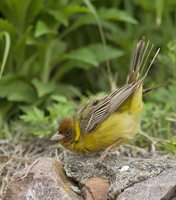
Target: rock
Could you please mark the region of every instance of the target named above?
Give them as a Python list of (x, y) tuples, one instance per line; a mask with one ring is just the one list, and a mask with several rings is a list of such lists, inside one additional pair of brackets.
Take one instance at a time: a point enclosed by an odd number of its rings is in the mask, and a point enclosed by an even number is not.
[(116, 200), (129, 200), (127, 199), (134, 200), (139, 200), (143, 199), (148, 200), (168, 200), (172, 198), (176, 197), (176, 167), (172, 168), (163, 172), (159, 175), (156, 177), (150, 178), (146, 180), (136, 184), (133, 186), (126, 189), (125, 190), (123, 193), (118, 196)]
[(82, 189), (82, 193), (84, 194), (85, 200), (106, 200), (108, 199), (108, 195), (109, 183), (108, 181), (97, 177), (93, 178), (91, 178), (86, 182), (84, 187)]
[(91, 155), (74, 155), (63, 158), (65, 172), (66, 172), (67, 176), (76, 182), (82, 187), (90, 178), (95, 177), (99, 177), (106, 180), (109, 180), (110, 185), (109, 190), (109, 194), (108, 198), (112, 200), (116, 199), (119, 194), (127, 188), (134, 185), (136, 183), (138, 183), (147, 179), (158, 175), (162, 172), (176, 165), (176, 160), (169, 159), (165, 157), (157, 158), (142, 158), (120, 157), (107, 155), (104, 160), (97, 164), (95, 164), (96, 160), (98, 159), (99, 155), (95, 156)]
[[(108, 199), (115, 200), (127, 199), (134, 200), (143, 199), (154, 200), (163, 199), (167, 200), (176, 197), (176, 160), (165, 158), (155, 158), (147, 159), (141, 158), (119, 157), (107, 156), (104, 160), (97, 164), (95, 163), (99, 155), (72, 155), (63, 158), (64, 164), (64, 170), (63, 168), (63, 164), (52, 158), (44, 158), (38, 161), (31, 169), (26, 177), (20, 181), (20, 179), (28, 170), (30, 166), (27, 167), (13, 177), (11, 181), (8, 185), (6, 193), (3, 200), (30, 200), (28, 199), (43, 200), (82, 200), (81, 192), (78, 187), (83, 187), (82, 190), (86, 200), (104, 200)], [(68, 178), (74, 180), (75, 182), (71, 182)], [(74, 184), (76, 182), (79, 184)], [(67, 177), (65, 174), (66, 171)]]
[(83, 198), (75, 193), (71, 188), (71, 186), (75, 186), (66, 176), (63, 170), (63, 164), (54, 159), (50, 158), (43, 158), (36, 163), (29, 172), (26, 178), (25, 178), (20, 181), (20, 178), (26, 173), (30, 166), (27, 167), (23, 169), (23, 170), (16, 174), (14, 176), (8, 185), (6, 193), (3, 199), (4, 200), (16, 200), (14, 199), (23, 200), (29, 200), (33, 199), (38, 200), (49, 200), (47, 199), (54, 200), (82, 200)]

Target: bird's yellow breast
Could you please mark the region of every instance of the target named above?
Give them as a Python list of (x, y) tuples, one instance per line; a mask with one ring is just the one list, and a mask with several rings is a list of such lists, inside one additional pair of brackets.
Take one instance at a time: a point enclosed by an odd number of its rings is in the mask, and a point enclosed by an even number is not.
[(120, 144), (127, 141), (128, 140), (132, 139), (134, 135), (135, 135), (139, 128), (140, 122), (140, 117), (142, 110), (143, 106), (142, 99), (142, 86), (139, 86), (141, 87), (137, 88), (113, 114), (101, 124), (99, 125), (97, 129), (96, 129), (90, 133), (80, 133), (78, 130), (77, 133), (80, 134), (78, 141), (75, 143), (71, 144), (69, 148), (77, 152), (94, 152), (102, 150), (104, 150), (112, 144), (116, 142), (118, 140), (122, 138), (123, 140), (118, 144)]

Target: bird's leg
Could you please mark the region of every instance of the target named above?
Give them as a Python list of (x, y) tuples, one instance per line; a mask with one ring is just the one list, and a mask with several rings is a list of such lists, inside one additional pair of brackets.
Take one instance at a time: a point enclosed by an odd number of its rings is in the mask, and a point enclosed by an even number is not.
[(25, 174), (25, 175), (20, 178), (20, 181), (25, 178), (26, 178), (29, 172), (32, 168), (42, 157), (40, 157), (34, 161), (29, 168)]
[(121, 138), (107, 148), (105, 150), (101, 155), (100, 157), (96, 162), (96, 164), (102, 160), (104, 159), (108, 152), (112, 150), (117, 144), (123, 140), (125, 139)]

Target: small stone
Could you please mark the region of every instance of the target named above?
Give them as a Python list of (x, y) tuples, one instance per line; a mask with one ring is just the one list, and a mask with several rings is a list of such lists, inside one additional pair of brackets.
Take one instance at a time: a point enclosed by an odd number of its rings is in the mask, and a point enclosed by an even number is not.
[(81, 195), (82, 194), (80, 189), (77, 187), (73, 186), (69, 187), (77, 194)]
[(84, 193), (85, 200), (107, 200), (108, 198), (109, 181), (105, 180), (101, 178), (95, 177), (96, 178), (91, 178), (87, 181), (85, 185), (82, 189), (83, 195)]
[(129, 166), (124, 166), (120, 169), (118, 170), (121, 172), (125, 171), (129, 169)]

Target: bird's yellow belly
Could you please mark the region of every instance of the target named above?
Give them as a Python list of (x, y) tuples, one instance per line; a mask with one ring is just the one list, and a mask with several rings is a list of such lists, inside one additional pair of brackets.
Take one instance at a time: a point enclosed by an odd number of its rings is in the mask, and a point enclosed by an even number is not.
[(117, 140), (121, 139), (123, 140), (118, 143), (118, 145), (131, 139), (132, 139), (138, 130), (140, 125), (140, 117), (142, 110), (143, 106), (142, 99), (142, 87), (141, 87), (136, 91), (134, 92), (132, 96), (127, 99), (113, 114), (100, 125), (99, 125), (97, 129), (90, 133), (83, 133), (79, 139), (77, 143), (73, 144), (75, 145), (71, 147), (71, 149), (76, 151), (77, 152), (84, 152), (82, 153), (90, 152), (94, 152), (104, 150), (111, 145), (117, 141)]
[(138, 130), (140, 123), (140, 116), (135, 117), (126, 112), (122, 113), (118, 113), (120, 114), (115, 113), (113, 114), (102, 124), (94, 131), (88, 134), (84, 134), (85, 136), (83, 139), (82, 144), (84, 148), (90, 151), (96, 151), (105, 150), (106, 148), (120, 139), (124, 139), (118, 144), (120, 144), (127, 141), (128, 140), (132, 139), (135, 134)]

